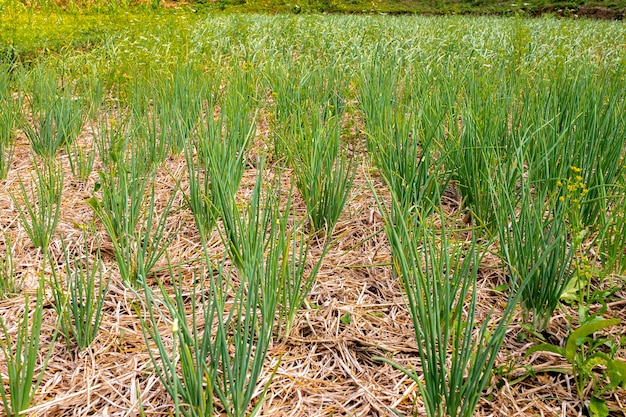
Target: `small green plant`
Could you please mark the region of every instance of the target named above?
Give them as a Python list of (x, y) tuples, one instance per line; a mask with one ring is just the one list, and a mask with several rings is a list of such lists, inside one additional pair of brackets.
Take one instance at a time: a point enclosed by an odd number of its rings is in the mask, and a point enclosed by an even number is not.
[(131, 148), (130, 141), (128, 122), (127, 118), (123, 115), (117, 114), (105, 113), (100, 119), (96, 126), (93, 130), (95, 146), (99, 158), (103, 166), (103, 172), (112, 171), (116, 169), (116, 164), (124, 159), (127, 149)]
[(81, 180), (85, 180), (89, 178), (93, 170), (96, 153), (95, 146), (91, 145), (83, 146), (77, 143), (73, 143), (69, 145), (66, 145), (66, 149), (72, 173), (75, 177)]
[[(145, 173), (146, 166), (141, 151), (134, 153), (134, 142), (124, 159), (118, 161), (106, 171), (100, 171), (100, 182), (98, 186), (101, 190), (101, 200), (95, 195), (86, 201), (102, 224), (113, 245), (113, 251), (121, 276), (126, 284), (135, 284), (144, 280), (162, 256), (176, 233), (176, 230), (169, 230), (167, 226), (167, 218), (178, 192), (172, 192), (165, 203), (161, 214), (157, 216), (155, 200), (155, 172)], [(145, 198), (149, 192), (149, 201)]]
[[(619, 346), (614, 339), (606, 336), (594, 335), (596, 332), (621, 323), (620, 319), (607, 319), (596, 317), (577, 328), (569, 335), (564, 347), (551, 344), (542, 344), (531, 347), (526, 353), (526, 357), (536, 352), (548, 352), (556, 354), (568, 361), (571, 366), (571, 371), (567, 370), (573, 374), (576, 385), (577, 393), (583, 407), (587, 409), (593, 417), (607, 417), (610, 413), (605, 401), (601, 396), (619, 387), (626, 389), (626, 361), (614, 357)], [(587, 387), (592, 384), (591, 396), (587, 405), (585, 405)]]
[[(106, 187), (103, 191), (103, 196), (101, 201), (94, 196), (86, 201), (94, 211), (95, 215), (102, 223), (107, 234), (112, 241), (114, 256), (124, 283), (128, 285), (133, 285), (143, 282), (165, 252), (176, 234), (177, 230), (169, 230), (167, 226), (167, 218), (177, 193), (173, 192), (165, 203), (162, 214), (158, 217), (156, 212), (154, 183), (151, 183), (149, 200), (146, 204), (143, 194), (148, 184), (138, 185), (133, 183), (134, 179), (129, 177), (122, 180), (126, 185), (116, 191), (107, 193)], [(133, 196), (129, 207), (133, 212), (124, 212), (128, 200), (128, 196)]]
[(606, 226), (600, 233), (599, 237), (603, 266), (609, 273), (612, 272), (623, 275), (626, 274), (626, 172), (624, 172), (619, 184), (615, 188), (613, 192), (616, 196), (614, 199), (614, 204), (609, 208), (610, 212)]
[(174, 69), (170, 77), (157, 77), (158, 83), (155, 96), (154, 107), (159, 119), (160, 133), (160, 141), (169, 141), (169, 149), (172, 154), (177, 155), (181, 153), (185, 144), (190, 140), (197, 126), (205, 97), (211, 92), (212, 87), (201, 72), (191, 66), (181, 66)]
[(40, 361), (40, 338), (42, 327), (44, 304), (45, 300), (42, 279), (37, 291), (34, 309), (30, 308), (30, 297), (26, 293), (24, 312), (17, 325), (17, 333), (12, 337), (6, 324), (0, 320), (0, 326), (2, 330), (2, 339), (0, 339), (0, 349), (3, 355), (4, 362), (7, 367), (6, 376), (0, 377), (0, 394), (6, 416), (17, 417), (29, 407), (40, 385), (52, 352), (57, 333), (55, 332), (50, 343), (50, 347), (44, 357)]
[(83, 100), (74, 96), (75, 92), (71, 85), (62, 86), (62, 81), (57, 78), (56, 74), (48, 70), (39, 68), (32, 76), (34, 79), (32, 83), (32, 90), (25, 100), (31, 117), (23, 120), (21, 126), (30, 143), (31, 147), (36, 154), (45, 158), (53, 158), (57, 153), (59, 149), (71, 143), (80, 132), (84, 122), (84, 107)]
[(6, 178), (12, 162), (15, 146), (14, 128), (16, 120), (15, 113), (20, 108), (20, 104), (15, 102), (10, 92), (9, 85), (9, 77), (8, 70), (0, 65), (0, 180)]
[(23, 226), (35, 247), (40, 248), (46, 251), (58, 225), (64, 178), (64, 174), (60, 166), (55, 161), (49, 160), (43, 162), (42, 166), (39, 166), (39, 161), (34, 161), (35, 177), (31, 178), (31, 189), (29, 193), (21, 177), (19, 181), (19, 199), (12, 194), (11, 197), (16, 205)]
[[(339, 120), (332, 118), (324, 124), (321, 120), (313, 120), (310, 125), (306, 122), (299, 124), (302, 128), (293, 130), (295, 136), (287, 149), (288, 158), (296, 179), (296, 186), (302, 195), (306, 205), (313, 232), (324, 230), (330, 236), (348, 199), (357, 167), (356, 158), (350, 158), (341, 148)], [(315, 119), (318, 117), (308, 114), (309, 118)]]
[(9, 237), (5, 235), (4, 248), (4, 255), (0, 257), (0, 298), (12, 297), (18, 294), (20, 286), (16, 279), (15, 265), (13, 259), (13, 254), (11, 246), (11, 241)]
[(375, 357), (402, 371), (418, 384), (428, 416), (436, 417), (449, 416), (472, 416), (483, 389), (489, 381), (497, 353), (503, 341), (518, 298), (517, 292), (510, 295), (502, 316), (497, 324), (491, 320), (491, 311), (478, 325), (476, 314), (477, 294), (476, 277), (482, 255), (475, 236), (471, 242), (454, 242), (445, 227), (439, 229), (439, 237), (435, 233), (436, 229), (426, 224), (418, 213), (406, 210), (397, 199), (393, 198), (391, 210), (379, 203), (385, 222), (385, 229), (391, 246), (393, 266), (403, 285), (407, 303), (415, 329), (418, 353), (421, 360), (422, 373), (405, 368), (387, 358)]
[(510, 134), (507, 128), (512, 97), (497, 90), (509, 87), (495, 84), (498, 88), (489, 86), (489, 82), (476, 76), (468, 86), (463, 102), (448, 116), (446, 129), (451, 145), (447, 154), (453, 171), (453, 178), (463, 199), (463, 204), (469, 211), (476, 224), (485, 227), (488, 232), (493, 232), (496, 215), (490, 181), (496, 175), (495, 170), (499, 165), (508, 163), (502, 159), (505, 153), (501, 150), (509, 140)]
[(59, 277), (59, 273), (53, 268), (53, 278), (51, 284), (56, 309), (59, 317), (61, 329), (69, 346), (70, 337), (74, 339), (81, 350), (86, 349), (96, 337), (103, 317), (102, 312), (103, 304), (108, 291), (110, 277), (104, 278), (103, 267), (99, 247), (96, 247), (94, 260), (90, 259), (93, 249), (88, 242), (88, 235), (84, 232), (83, 237), (85, 242), (82, 251), (78, 248), (69, 248), (62, 239), (62, 246), (65, 262), (65, 279)]
[[(273, 191), (262, 196), (261, 179), (259, 174), (250, 202), (245, 211), (240, 213), (229, 193), (216, 195), (225, 224), (224, 240), (230, 241), (228, 253), (236, 267), (226, 267), (225, 259), (220, 259), (215, 269), (210, 259), (204, 234), (200, 234), (205, 253), (206, 270), (193, 274), (191, 284), (184, 284), (182, 275), (170, 267), (173, 288), (168, 289), (158, 280), (160, 297), (149, 286), (144, 287), (146, 304), (143, 312), (139, 311), (146, 340), (155, 342), (160, 354), (151, 356), (156, 372), (174, 403), (175, 415), (194, 416), (212, 416), (219, 410), (232, 417), (255, 415), (261, 407), (265, 390), (250, 413), (249, 408), (256, 391), (264, 361), (271, 342), (276, 312), (280, 269), (279, 259), (286, 251), (276, 242), (281, 242), (276, 219), (278, 204)], [(164, 318), (171, 324), (173, 348), (167, 347), (164, 332), (157, 327)], [(186, 311), (194, 311), (189, 319)]]
[(521, 303), (526, 322), (531, 320), (535, 330), (542, 331), (546, 329), (564, 291), (575, 272), (573, 264), (577, 249), (584, 235), (582, 231), (576, 236), (571, 236), (571, 228), (569, 222), (571, 211), (563, 187), (555, 192), (549, 187), (536, 182), (531, 184), (525, 171), (524, 160), (520, 150), (507, 166), (508, 172), (497, 177), (492, 186), (495, 203), (493, 209), (496, 214), (497, 227), (500, 240), (500, 253), (509, 270), (513, 287), (517, 288), (523, 284)]
[[(189, 178), (189, 192), (186, 198), (189, 207), (193, 213), (197, 227), (204, 233), (210, 232), (220, 214), (215, 199), (218, 192), (225, 198), (234, 196), (238, 189), (244, 172), (248, 154), (248, 149), (254, 133), (254, 123), (248, 118), (252, 116), (244, 112), (238, 113), (235, 105), (231, 103), (224, 109), (219, 118), (214, 118), (212, 114), (202, 115), (197, 138), (193, 141), (189, 141), (185, 147), (185, 155)], [(233, 94), (238, 94), (236, 90)]]

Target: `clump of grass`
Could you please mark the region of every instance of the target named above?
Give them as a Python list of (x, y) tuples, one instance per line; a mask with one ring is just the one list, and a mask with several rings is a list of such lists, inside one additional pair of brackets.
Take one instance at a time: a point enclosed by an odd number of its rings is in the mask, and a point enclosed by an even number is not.
[[(18, 320), (17, 333), (13, 338), (10, 334), (5, 322), (0, 321), (0, 326), (2, 330), (2, 339), (0, 339), (0, 349), (7, 367), (6, 376), (0, 377), (0, 394), (6, 416), (16, 417), (22, 414), (24, 410), (28, 409), (40, 385), (53, 349), (49, 348), (44, 357), (40, 357), (40, 337), (41, 333), (45, 298), (44, 299), (43, 278), (37, 290), (34, 309), (30, 310), (29, 295), (25, 295), (25, 306), (23, 314)], [(49, 345), (53, 347), (57, 334), (56, 330)]]
[(40, 161), (34, 161), (35, 176), (31, 178), (31, 189), (29, 193), (21, 177), (19, 181), (19, 198), (11, 194), (11, 196), (17, 208), (22, 224), (34, 246), (47, 251), (50, 242), (56, 230), (59, 218), (64, 178), (64, 174), (60, 166), (55, 161), (49, 160), (43, 162), (42, 166), (38, 165)]
[(84, 247), (80, 249), (68, 247), (62, 240), (62, 247), (65, 263), (65, 279), (61, 278), (56, 270), (52, 268), (53, 276), (51, 285), (55, 302), (55, 308), (59, 317), (61, 330), (64, 334), (68, 345), (72, 337), (81, 350), (86, 349), (93, 341), (98, 333), (100, 324), (103, 318), (102, 309), (108, 290), (110, 276), (105, 279), (99, 246), (95, 248), (95, 259), (90, 259), (93, 249), (88, 242), (86, 231), (83, 235)]

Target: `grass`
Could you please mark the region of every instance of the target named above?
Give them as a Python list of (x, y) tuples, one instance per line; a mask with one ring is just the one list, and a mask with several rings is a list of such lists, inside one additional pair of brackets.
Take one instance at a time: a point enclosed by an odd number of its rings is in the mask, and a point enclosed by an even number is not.
[[(175, 415), (281, 415), (300, 401), (330, 414), (390, 412), (421, 414), (421, 402), (429, 415), (469, 415), (486, 407), (485, 388), (502, 409), (516, 409), (497, 390), (499, 382), (527, 393), (515, 376), (535, 358), (522, 358), (521, 351), (541, 337), (559, 339), (569, 330), (563, 316), (584, 314), (620, 315), (617, 286), (623, 281), (624, 141), (624, 25), (584, 20), (469, 17), (232, 15), (159, 8), (68, 4), (65, 11), (51, 3), (24, 8), (4, 2), (2, 36), (15, 49), (6, 58), (1, 99), (25, 110), (20, 120), (0, 119), (4, 141), (16, 155), (2, 183), (0, 225), (7, 240), (2, 272), (8, 277), (0, 318), (5, 325), (32, 285), (32, 275), (46, 278), (64, 334), (77, 342), (53, 345), (56, 363), (71, 359), (74, 344), (97, 359), (74, 364), (87, 389), (75, 394), (81, 410), (103, 407), (102, 398), (110, 398), (111, 413), (136, 406), (112, 403), (140, 396), (146, 414), (158, 408), (167, 394)], [(118, 365), (101, 369), (100, 358), (127, 358), (132, 353), (137, 361), (133, 371)], [(552, 396), (569, 405), (568, 385), (555, 380)], [(47, 41), (22, 29), (23, 23), (43, 25), (42, 33), (56, 33)], [(60, 264), (42, 268), (38, 261), (42, 251)], [(311, 395), (307, 383), (325, 386), (325, 396)], [(57, 33), (46, 25), (47, 14), (59, 17)], [(137, 384), (111, 376), (132, 371)], [(618, 359), (623, 352), (617, 336), (610, 343)], [(100, 21), (104, 29), (92, 38), (89, 28)], [(572, 298), (572, 281), (587, 286)], [(608, 407), (615, 392), (601, 393)], [(346, 391), (363, 390), (348, 402)], [(584, 401), (568, 412), (584, 412)], [(571, 306), (560, 303), (566, 289)], [(522, 330), (518, 318), (533, 322)], [(606, 310), (596, 299), (605, 293)]]

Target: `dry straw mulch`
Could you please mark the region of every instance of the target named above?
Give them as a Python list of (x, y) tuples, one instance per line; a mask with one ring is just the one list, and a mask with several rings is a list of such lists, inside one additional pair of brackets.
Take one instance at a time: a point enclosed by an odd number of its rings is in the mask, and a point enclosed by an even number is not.
[[(364, 165), (359, 169), (350, 200), (333, 236), (337, 242), (329, 252), (306, 304), (299, 313), (288, 341), (271, 346), (258, 393), (275, 370), (260, 416), (368, 416), (425, 415), (416, 383), (400, 372), (372, 358), (376, 356), (387, 356), (404, 365), (420, 369), (412, 321), (404, 304), (401, 283), (391, 274), (389, 246), (382, 230), (382, 221), (365, 174), (370, 167)], [(100, 239), (104, 253), (105, 266), (112, 274), (109, 293), (104, 306), (105, 315), (99, 334), (89, 350), (80, 352), (60, 337), (52, 347), (49, 342), (57, 319), (52, 304), (45, 305), (41, 355), (48, 349), (55, 349), (33, 406), (25, 415), (48, 416), (140, 416), (140, 404), (147, 416), (171, 415), (172, 403), (153, 370), (136, 311), (137, 295), (125, 287), (119, 279), (106, 235), (102, 233), (89, 239)], [(525, 337), (517, 315), (496, 362), (497, 373), (475, 412), (480, 416), (574, 416), (580, 414), (572, 377), (540, 370), (568, 366), (559, 358), (546, 354), (535, 354), (527, 358), (523, 354), (532, 343)], [(0, 230), (12, 239), (18, 276), (27, 291), (34, 292), (42, 263), (42, 254), (33, 247), (21, 225), (9, 193), (17, 191), (19, 177), (28, 178), (32, 165), (28, 142), (19, 136), (13, 166), (7, 179), (0, 184)], [(72, 179), (66, 156), (60, 154), (66, 172), (60, 225), (50, 251), (61, 259), (60, 237), (71, 243), (81, 241), (80, 225), (92, 222), (92, 211), (83, 200), (91, 196), (97, 175), (84, 182)], [(479, 315), (502, 307), (505, 300), (491, 289), (505, 282), (506, 278), (496, 256), (486, 256), (479, 279)], [(169, 221), (181, 230), (168, 251), (171, 259), (192, 259), (201, 250), (191, 215), (187, 210), (176, 210)], [(157, 196), (163, 203), (175, 189), (173, 178), (184, 177), (184, 157), (167, 161), (157, 184)], [(12, 333), (23, 309), (24, 297), (0, 301), (0, 316)], [(565, 309), (553, 318), (547, 333), (551, 342), (563, 343), (569, 331), (567, 316), (576, 312)], [(626, 290), (616, 292), (619, 301), (610, 304), (606, 316), (626, 318)], [(614, 416), (626, 416), (626, 392), (620, 390), (608, 401)], [(458, 198), (450, 192), (446, 201), (451, 221), (462, 227), (463, 213), (458, 211)], [(251, 166), (244, 178), (241, 190), (242, 199), (250, 190), (257, 174)], [(210, 246), (216, 255), (224, 250), (216, 234)], [(609, 330), (618, 336), (626, 332), (626, 323)], [(374, 178), (374, 186), (380, 195), (386, 194), (383, 185)], [(538, 372), (534, 375), (527, 375), (524, 365), (532, 365)], [(296, 198), (295, 209), (304, 214), (304, 204)], [(262, 143), (268, 139), (261, 135), (255, 143)], [(313, 256), (318, 256), (321, 248), (313, 248)], [(167, 323), (163, 323), (163, 334), (167, 334)], [(180, 197), (175, 204), (183, 206)], [(0, 362), (0, 373), (6, 374)], [(626, 358), (623, 348), (619, 355)], [(81, 140), (91, 140), (87, 134)]]

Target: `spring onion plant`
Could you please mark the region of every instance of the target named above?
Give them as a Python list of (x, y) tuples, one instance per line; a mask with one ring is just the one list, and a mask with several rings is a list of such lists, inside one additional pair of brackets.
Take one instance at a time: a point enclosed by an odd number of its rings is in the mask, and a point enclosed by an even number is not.
[[(93, 249), (88, 242), (86, 232), (83, 237), (85, 241), (82, 250), (69, 247), (62, 240), (62, 246), (65, 262), (64, 277), (60, 277), (58, 272), (53, 268), (53, 276), (51, 284), (55, 305), (60, 322), (60, 327), (68, 344), (72, 338), (81, 350), (86, 349), (93, 341), (98, 333), (100, 324), (103, 318), (102, 311), (104, 301), (107, 294), (110, 276), (105, 279), (99, 246)], [(94, 259), (90, 258), (93, 251), (95, 254)]]
[(280, 216), (276, 248), (282, 252), (278, 264), (279, 271), (278, 312), (277, 335), (283, 340), (288, 340), (298, 312), (310, 292), (331, 243), (330, 236), (327, 236), (322, 252), (316, 262), (308, 269), (308, 262), (312, 238), (303, 231), (303, 221), (298, 221), (289, 228), (291, 198), (289, 199)]
[(97, 154), (102, 164), (104, 171), (114, 171), (118, 162), (124, 159), (127, 149), (131, 149), (130, 140), (130, 136), (127, 117), (119, 114), (113, 114), (105, 112), (103, 116), (98, 122), (93, 131), (95, 147), (97, 150)]
[(34, 162), (35, 175), (31, 179), (31, 191), (29, 192), (20, 177), (19, 184), (19, 198), (11, 194), (11, 196), (17, 208), (23, 226), (34, 246), (46, 251), (56, 230), (59, 218), (64, 178), (64, 174), (60, 166), (55, 161), (49, 160), (39, 165), (39, 161)]
[(13, 259), (13, 255), (10, 238), (5, 235), (4, 250), (4, 254), (0, 256), (0, 298), (12, 297), (18, 294), (20, 287), (19, 283), (17, 281), (16, 276), (15, 265)]
[(422, 372), (406, 368), (386, 358), (377, 358), (401, 370), (418, 384), (428, 416), (441, 417), (472, 416), (484, 388), (490, 381), (492, 368), (505, 334), (517, 301), (516, 295), (510, 296), (501, 318), (497, 323), (492, 320), (493, 309), (479, 324), (476, 310), (477, 302), (476, 276), (484, 250), (479, 247), (475, 237), (469, 242), (455, 242), (445, 227), (439, 228), (427, 227), (417, 212), (408, 212), (394, 197), (391, 209), (380, 204), (385, 223), (385, 229), (391, 246), (393, 267), (400, 278), (405, 292), (406, 300), (414, 325)]
[(73, 176), (81, 180), (87, 180), (92, 173), (95, 160), (96, 152), (95, 146), (92, 144), (83, 146), (75, 142), (66, 146), (66, 149)]
[(157, 77), (158, 82), (155, 93), (154, 110), (158, 117), (159, 123), (159, 142), (169, 142), (168, 149), (174, 155), (181, 153), (186, 142), (190, 140), (194, 130), (197, 126), (205, 96), (213, 90), (207, 84), (205, 75), (193, 67), (186, 65), (182, 65), (172, 69), (172, 74), (166, 77)]
[(112, 242), (116, 261), (121, 275), (125, 283), (134, 284), (143, 281), (157, 263), (169, 245), (176, 231), (167, 229), (167, 218), (177, 193), (171, 193), (160, 215), (156, 214), (154, 174), (145, 174), (145, 161), (131, 151), (128, 158), (120, 161), (107, 172), (100, 172), (102, 198), (94, 196), (87, 200), (97, 218), (101, 221), (105, 230)]
[(534, 146), (528, 147), (529, 161), (544, 160), (543, 169), (535, 169), (537, 177), (551, 179), (551, 187), (556, 188), (556, 180), (569, 177), (572, 166), (578, 169), (579, 182), (584, 183), (587, 191), (580, 201), (580, 223), (591, 232), (596, 232), (607, 224), (606, 215), (617, 196), (614, 191), (624, 169), (623, 155), (626, 150), (626, 126), (624, 122), (625, 102), (612, 92), (624, 85), (624, 81), (615, 75), (579, 70), (560, 69), (557, 73), (546, 79), (536, 80), (538, 85), (523, 92), (526, 111), (522, 120), (534, 128)]
[[(323, 64), (316, 60), (315, 65), (308, 61), (302, 62), (293, 62), (289, 56), (273, 68), (267, 74), (268, 82), (272, 91), (273, 109), (272, 119), (273, 123), (274, 155), (278, 160), (283, 159), (288, 152), (299, 145), (294, 145), (293, 141), (298, 129), (303, 128), (308, 124), (326, 125), (331, 119), (340, 120), (345, 109), (347, 75), (338, 62)], [(315, 121), (308, 121), (309, 114), (319, 119)]]
[[(405, 208), (419, 211), (422, 217), (428, 216), (440, 199), (440, 192), (444, 189), (450, 178), (449, 170), (444, 165), (444, 157), (439, 158), (443, 130), (442, 123), (445, 116), (444, 94), (434, 81), (435, 74), (416, 72), (403, 73), (392, 54), (383, 65), (387, 72), (381, 73), (381, 68), (372, 67), (372, 63), (367, 64), (361, 75), (361, 87), (359, 99), (366, 118), (367, 142), (368, 153), (392, 193)], [(376, 82), (388, 83), (376, 88)], [(375, 56), (374, 63), (383, 58)]]
[[(215, 197), (219, 186), (221, 193), (233, 197), (239, 187), (245, 168), (248, 156), (248, 149), (254, 135), (254, 128), (253, 111), (245, 107), (244, 103), (250, 98), (237, 89), (238, 78), (231, 82), (224, 99), (227, 103), (223, 106), (219, 117), (214, 117), (212, 112), (214, 101), (207, 102), (208, 114), (202, 114), (197, 136), (194, 140), (187, 141), (185, 148), (185, 155), (189, 178), (189, 192), (186, 196), (187, 203), (193, 213), (196, 224), (199, 230), (206, 234), (212, 229), (219, 214), (216, 210)], [(242, 110), (238, 111), (238, 106), (242, 106)]]
[(84, 122), (84, 104), (81, 98), (75, 96), (75, 92), (72, 84), (63, 85), (63, 80), (58, 79), (54, 72), (39, 68), (30, 76), (34, 78), (32, 85), (32, 90), (25, 100), (28, 109), (31, 117), (22, 119), (21, 127), (29, 141), (32, 149), (37, 155), (46, 158), (51, 158), (55, 156), (59, 149), (71, 143), (80, 132)]
[(0, 67), (0, 180), (6, 178), (12, 162), (15, 146), (14, 126), (16, 121), (15, 115), (20, 106), (13, 98), (10, 92), (9, 85), (9, 77), (8, 69)]
[(292, 169), (296, 178), (296, 186), (304, 199), (313, 232), (322, 230), (331, 233), (348, 199), (357, 164), (355, 160), (342, 150), (341, 141), (341, 116), (344, 105), (344, 75), (338, 65), (333, 65), (320, 69), (303, 68), (301, 63), (295, 70), (295, 75), (282, 68), (273, 73), (270, 80), (275, 106), (275, 153), (283, 153), (277, 158), (284, 158)]
[(530, 182), (521, 149), (505, 168), (501, 168), (500, 181), (496, 186), (492, 185), (495, 198), (495, 207), (500, 244), (500, 253), (508, 268), (512, 285), (516, 289), (521, 288), (521, 303), (526, 321), (531, 321), (536, 331), (546, 330), (555, 308), (559, 305), (561, 296), (574, 272), (572, 263), (578, 246), (581, 242), (584, 232), (580, 231), (578, 236), (572, 236), (570, 224), (571, 215), (570, 206), (571, 202), (564, 186), (557, 193), (544, 184)]
[(419, 211), (422, 217), (428, 216), (432, 211), (441, 197), (440, 193), (450, 179), (442, 162), (444, 158), (438, 158), (437, 153), (439, 146), (434, 136), (430, 135), (420, 127), (421, 122), (410, 115), (406, 116), (400, 111), (395, 113), (391, 125), (378, 130), (368, 139), (370, 151), (375, 164), (392, 193), (406, 209), (413, 209)]
[(302, 120), (292, 132), (295, 136), (292, 142), (287, 148), (288, 160), (293, 169), (297, 187), (303, 198), (307, 208), (307, 212), (314, 232), (323, 230), (330, 236), (348, 199), (357, 166), (356, 160), (348, 156), (341, 148), (340, 130), (339, 121), (333, 117), (325, 123), (315, 115), (309, 114), (309, 121)]
[[(229, 256), (237, 260), (237, 268), (227, 266), (222, 258), (214, 268), (203, 239), (207, 270), (192, 275), (190, 284), (185, 284), (181, 273), (170, 269), (173, 288), (168, 290), (160, 281), (158, 293), (145, 286), (145, 311), (140, 313), (145, 337), (156, 344), (159, 354), (151, 356), (157, 374), (174, 402), (174, 415), (195, 416), (209, 416), (220, 413), (235, 417), (256, 414), (262, 404), (265, 389), (251, 410), (263, 364), (271, 341), (276, 311), (280, 269), (279, 260), (285, 249), (276, 245), (280, 229), (275, 222), (279, 203), (272, 190), (263, 196), (260, 174), (245, 213), (240, 213), (230, 195), (218, 193), (218, 201), (221, 205), (227, 237), (237, 236), (238, 240), (229, 245)], [(158, 324), (164, 321), (171, 322), (172, 348), (168, 348), (167, 340)], [(229, 201), (220, 201), (222, 196)]]
[(610, 209), (608, 216), (607, 225), (600, 233), (599, 238), (603, 265), (607, 272), (613, 272), (622, 275), (626, 274), (626, 171), (612, 194), (619, 196), (614, 200), (614, 204)]
[(40, 353), (40, 337), (41, 333), (45, 298), (42, 279), (37, 291), (34, 309), (31, 310), (29, 295), (25, 294), (25, 306), (23, 314), (18, 320), (16, 334), (12, 337), (6, 324), (0, 320), (0, 326), (2, 330), (2, 339), (0, 339), (0, 348), (6, 368), (6, 374), (0, 377), (0, 394), (6, 415), (12, 417), (18, 417), (24, 410), (28, 409), (40, 385), (52, 352), (57, 334), (56, 330), (53, 336), (47, 353), (42, 357)]
[(448, 156), (453, 172), (453, 178), (463, 199), (463, 205), (469, 209), (476, 224), (493, 229), (495, 217), (489, 179), (495, 175), (494, 170), (501, 162), (502, 150), (508, 143), (511, 108), (511, 97), (507, 90), (508, 86), (505, 81), (493, 86), (490, 77), (481, 78), (473, 74), (468, 74), (468, 82), (463, 101), (456, 110), (451, 112), (447, 124), (450, 146)]

